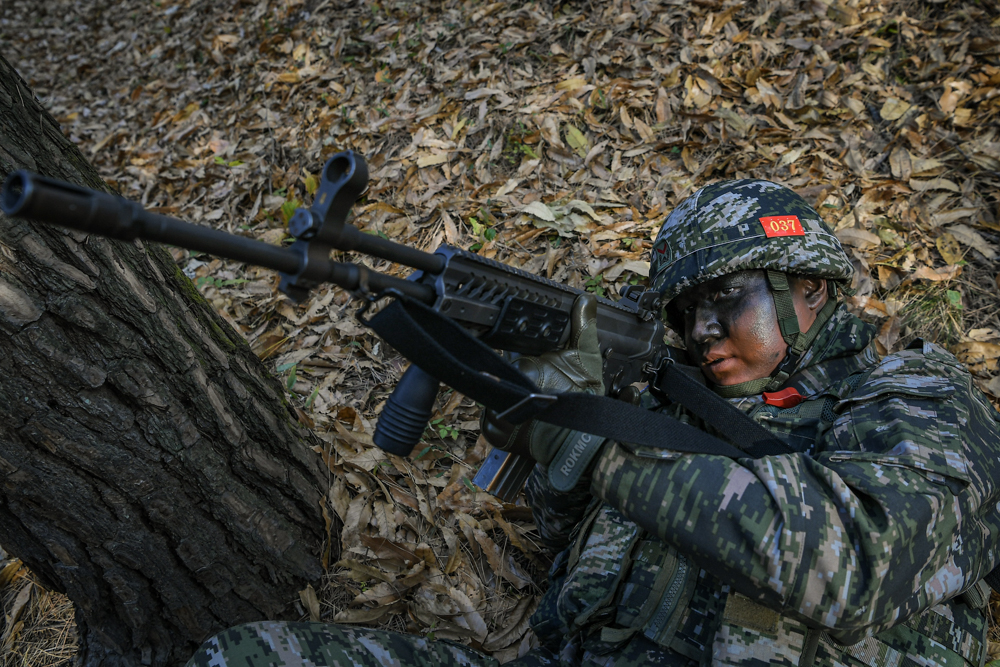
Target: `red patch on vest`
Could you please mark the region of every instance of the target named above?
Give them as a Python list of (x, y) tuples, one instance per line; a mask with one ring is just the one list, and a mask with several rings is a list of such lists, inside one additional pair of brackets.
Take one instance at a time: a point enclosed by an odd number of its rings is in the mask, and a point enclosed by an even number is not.
[(797, 216), (793, 215), (787, 215), (783, 216), (772, 216), (759, 218), (765, 235), (770, 238), (788, 236), (804, 236), (805, 232)]
[(790, 387), (777, 392), (763, 392), (765, 404), (772, 405), (783, 409), (793, 407), (801, 403), (804, 399), (794, 387)]

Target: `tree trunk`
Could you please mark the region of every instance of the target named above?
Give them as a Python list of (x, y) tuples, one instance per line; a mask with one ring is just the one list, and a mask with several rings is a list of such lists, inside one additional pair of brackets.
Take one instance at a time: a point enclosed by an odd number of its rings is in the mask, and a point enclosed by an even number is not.
[[(181, 665), (205, 638), (221, 628), (241, 622), (286, 616), (297, 591), (321, 575), (320, 552), (330, 534), (322, 510), (329, 472), (312, 449), (318, 441), (293, 421), (283, 401), (282, 387), (269, 376), (243, 339), (215, 314), (160, 247), (139, 243), (120, 243), (9, 219), (0, 214), (0, 523), (0, 545), (23, 560), (50, 587), (66, 594), (76, 605), (82, 665)], [(94, 188), (108, 188), (7, 62), (0, 57), (0, 177), (20, 167)]]

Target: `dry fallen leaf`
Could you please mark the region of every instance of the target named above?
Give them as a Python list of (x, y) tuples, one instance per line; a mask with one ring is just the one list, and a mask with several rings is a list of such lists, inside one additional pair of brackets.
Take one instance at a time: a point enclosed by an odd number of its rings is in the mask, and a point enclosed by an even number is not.
[(921, 279), (938, 282), (941, 281), (951, 281), (961, 273), (961, 266), (954, 265), (933, 269), (922, 264), (911, 276), (915, 279)]
[(940, 235), (936, 240), (935, 244), (940, 254), (947, 264), (955, 264), (962, 260), (962, 252), (957, 240), (952, 234), (946, 232)]
[(527, 213), (548, 222), (553, 222), (557, 219), (551, 209), (543, 203), (539, 201), (534, 201), (527, 205), (520, 210), (524, 213)]
[(311, 622), (318, 622), (321, 620), (320, 611), (320, 604), (315, 591), (310, 583), (306, 588), (299, 592), (300, 600), (303, 606), (308, 611)]
[(1000, 359), (1000, 344), (988, 342), (969, 341), (956, 344), (950, 350), (964, 363), (973, 367), (978, 366), (986, 370), (993, 371), (997, 370), (997, 359)]
[(885, 120), (893, 121), (898, 119), (904, 115), (912, 106), (908, 103), (895, 98), (889, 98), (884, 103), (880, 111), (880, 116)]
[(849, 227), (835, 231), (840, 241), (844, 244), (864, 249), (880, 245), (882, 241), (879, 236), (866, 230), (853, 227)]
[(976, 231), (964, 224), (957, 224), (948, 228), (948, 232), (955, 238), (963, 244), (973, 248), (981, 253), (988, 259), (994, 259), (997, 255), (997, 250)]

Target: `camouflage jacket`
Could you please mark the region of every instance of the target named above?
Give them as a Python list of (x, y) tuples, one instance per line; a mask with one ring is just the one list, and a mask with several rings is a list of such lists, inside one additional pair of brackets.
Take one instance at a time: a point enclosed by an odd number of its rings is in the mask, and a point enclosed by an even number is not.
[[(1000, 534), (1000, 417), (955, 357), (936, 345), (921, 343), (879, 360), (871, 345), (874, 330), (840, 307), (801, 361), (798, 373), (789, 381), (806, 400), (783, 410), (752, 397), (730, 401), (788, 443), (797, 453), (742, 460), (703, 455), (683, 455), (621, 444), (607, 445), (597, 461), (589, 487), (562, 494), (549, 488), (542, 473), (533, 475), (527, 490), (544, 540), (561, 551), (551, 572), (551, 585), (532, 621), (539, 638), (568, 664), (796, 665), (814, 658), (815, 665), (978, 665), (985, 656), (986, 615), (981, 578), (998, 565)], [(697, 423), (672, 406), (677, 417)]]

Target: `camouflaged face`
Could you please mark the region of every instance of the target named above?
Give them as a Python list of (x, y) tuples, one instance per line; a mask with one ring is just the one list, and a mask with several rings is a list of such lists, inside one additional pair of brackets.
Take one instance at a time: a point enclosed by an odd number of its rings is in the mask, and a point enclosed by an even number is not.
[[(718, 182), (700, 189), (681, 203), (664, 222), (654, 244), (651, 256), (651, 285), (662, 293), (666, 304), (687, 288), (727, 274), (750, 269), (774, 269), (793, 274), (816, 276), (841, 281), (848, 286), (854, 270), (839, 241), (812, 207), (790, 189), (768, 181), (744, 179)], [(801, 226), (795, 228), (802, 235), (768, 236), (761, 218), (796, 216)]]

